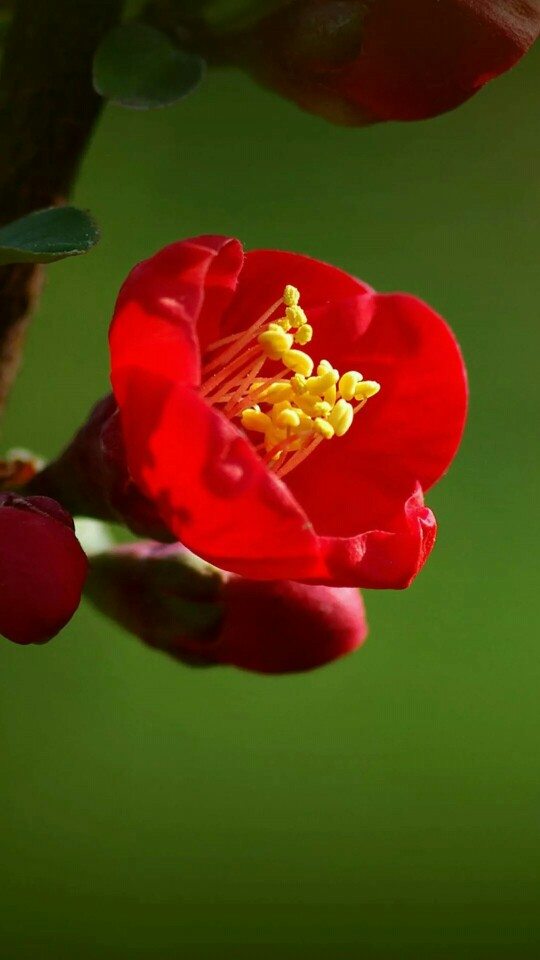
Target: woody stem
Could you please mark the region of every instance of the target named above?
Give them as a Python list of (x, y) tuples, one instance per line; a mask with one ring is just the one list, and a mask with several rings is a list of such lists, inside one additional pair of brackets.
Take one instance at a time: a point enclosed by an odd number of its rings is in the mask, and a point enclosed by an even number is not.
[[(0, 226), (34, 210), (62, 202), (69, 194), (103, 101), (93, 92), (91, 69), (94, 51), (104, 35), (119, 19), (123, 4), (120, 0), (18, 0), (7, 38), (0, 76)], [(27, 327), (41, 288), (43, 268), (25, 264), (16, 264), (0, 268), (0, 413), (17, 371)]]

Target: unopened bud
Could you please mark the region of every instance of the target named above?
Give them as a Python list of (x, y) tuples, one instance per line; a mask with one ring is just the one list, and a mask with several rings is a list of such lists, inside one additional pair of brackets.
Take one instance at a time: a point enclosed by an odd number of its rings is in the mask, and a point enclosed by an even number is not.
[(72, 518), (56, 501), (43, 496), (24, 497), (14, 494), (0, 493), (0, 634), (12, 641), (22, 645), (43, 643), (55, 636), (69, 620), (78, 607), (88, 565), (86, 557), (75, 535)]
[(310, 0), (285, 0), (275, 11), (253, 23), (250, 29), (239, 31), (233, 43), (229, 36), (225, 51), (264, 83), (309, 111), (341, 124), (361, 125), (379, 120), (414, 120), (434, 116), (454, 108), (476, 93), (486, 82), (509, 70), (532, 45), (540, 33), (540, 5), (536, 2), (473, 2), (461, 0)]
[(309, 670), (334, 660), (357, 648), (366, 638), (367, 630), (362, 599), (356, 589), (309, 585), (288, 581), (254, 581), (219, 571), (195, 557), (178, 544), (164, 546), (149, 542), (120, 546), (92, 558), (86, 593), (99, 609), (148, 644), (192, 665), (222, 664), (262, 673), (285, 673)]

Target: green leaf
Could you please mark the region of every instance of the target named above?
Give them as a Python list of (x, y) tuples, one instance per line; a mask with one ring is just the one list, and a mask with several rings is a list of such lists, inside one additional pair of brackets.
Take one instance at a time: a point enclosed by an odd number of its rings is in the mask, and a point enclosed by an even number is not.
[(97, 225), (88, 213), (71, 206), (49, 208), (32, 213), (5, 226), (0, 229), (0, 265), (16, 263), (48, 263), (88, 252), (98, 242), (99, 234)]
[(94, 87), (99, 94), (116, 104), (133, 109), (147, 109), (165, 107), (187, 96), (198, 86), (204, 76), (205, 62), (196, 54), (179, 49), (160, 31), (139, 22), (128, 22), (110, 32), (97, 51), (94, 62)]
[(253, 25), (266, 16), (289, 4), (291, 0), (209, 0), (204, 9), (203, 17), (211, 29), (226, 32), (244, 29)]

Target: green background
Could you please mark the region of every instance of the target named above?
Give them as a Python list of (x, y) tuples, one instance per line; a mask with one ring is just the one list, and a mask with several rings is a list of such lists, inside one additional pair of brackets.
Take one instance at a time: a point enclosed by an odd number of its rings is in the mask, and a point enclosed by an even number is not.
[(460, 339), (469, 368), (472, 397), (467, 435), (450, 474), (428, 497), (441, 525), (437, 547), (418, 581), (405, 593), (365, 593), (371, 631), (369, 643), (354, 656), (312, 674), (270, 679), (225, 669), (195, 672), (148, 650), (85, 605), (61, 636), (43, 649), (0, 644), (2, 820), (1, 956), (57, 960), (291, 957), (533, 958), (540, 954), (538, 906), (540, 775), (538, 728), (539, 353), (538, 346), (540, 227), (540, 50), (461, 109), (430, 122), (349, 130), (332, 127), (259, 89), (239, 73), (215, 73), (194, 97), (172, 109), (145, 114), (108, 108), (82, 170), (74, 202), (91, 210), (103, 227), (103, 241), (90, 256), (52, 266), (4, 427), (2, 442), (54, 455), (108, 386), (106, 332), (116, 292), (131, 265), (172, 240), (208, 231), (236, 235), (249, 247), (278, 247), (305, 252), (354, 272), (382, 291), (404, 289), (424, 297), (448, 319)]

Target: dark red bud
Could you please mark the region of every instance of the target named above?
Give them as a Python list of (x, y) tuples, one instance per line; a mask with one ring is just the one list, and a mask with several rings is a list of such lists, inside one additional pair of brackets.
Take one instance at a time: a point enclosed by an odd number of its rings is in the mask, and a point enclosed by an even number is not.
[(222, 661), (249, 670), (270, 674), (286, 673), (310, 670), (335, 660), (356, 649), (366, 640), (367, 626), (362, 598), (357, 589), (303, 584), (291, 581), (253, 581), (234, 576), (225, 581), (223, 593), (224, 614), (222, 631), (220, 637), (220, 654)]
[(531, 46), (540, 33), (540, 0), (513, 2), (506, 0), (330, 0), (292, 0), (285, 7), (260, 20), (253, 28), (227, 40), (226, 54), (246, 67), (259, 79), (308, 110), (338, 123), (359, 124), (381, 120), (411, 120), (431, 117), (457, 107), (479, 90), (485, 83), (510, 69)]
[(78, 607), (88, 567), (87, 559), (75, 535), (72, 518), (58, 503), (46, 496), (22, 497), (15, 494), (0, 494), (0, 634), (18, 644), (43, 643), (56, 635), (69, 620)]
[(88, 418), (59, 457), (33, 478), (24, 488), (24, 492), (43, 494), (56, 498), (73, 513), (124, 524), (135, 534), (166, 542), (171, 541), (171, 536), (158, 514), (156, 508), (139, 490), (131, 478), (127, 466), (118, 408), (111, 394), (96, 403)]
[(139, 543), (119, 547), (92, 558), (86, 593), (99, 609), (151, 646), (162, 650), (183, 661), (198, 665), (226, 664), (256, 672), (274, 674), (309, 670), (334, 660), (357, 648), (366, 638), (367, 628), (361, 595), (356, 589), (306, 585), (289, 581), (253, 581), (223, 573), (200, 561), (178, 544), (163, 546), (152, 543)]

